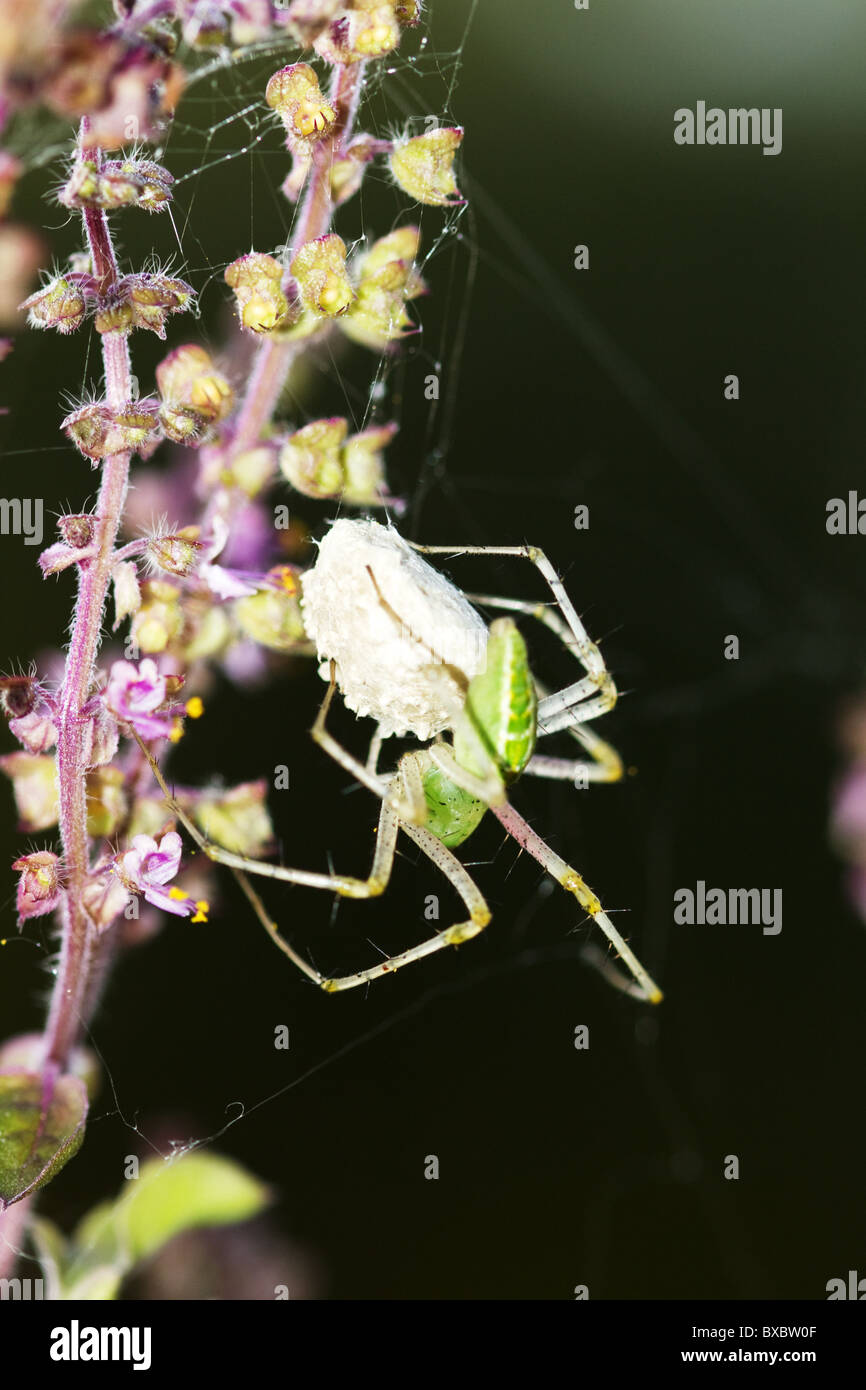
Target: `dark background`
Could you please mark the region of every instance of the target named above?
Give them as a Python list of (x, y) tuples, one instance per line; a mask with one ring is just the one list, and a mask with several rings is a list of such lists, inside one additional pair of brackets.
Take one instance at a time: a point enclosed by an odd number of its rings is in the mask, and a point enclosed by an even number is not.
[[(178, 921), (119, 962), (92, 1031), (108, 1072), (83, 1152), (44, 1196), (43, 1210), (65, 1225), (120, 1184), (123, 1155), (218, 1134), (217, 1145), (274, 1184), (273, 1222), (301, 1261), (294, 1293), (346, 1298), (569, 1298), (584, 1283), (593, 1298), (824, 1297), (827, 1280), (866, 1267), (861, 1169), (864, 927), (846, 901), (843, 868), (826, 839), (841, 705), (863, 681), (864, 538), (826, 535), (826, 500), (863, 485), (863, 66), (866, 17), (859, 2), (630, 0), (575, 12), (569, 0), (480, 2), (467, 33), (468, 3), (438, 0), (427, 13), (432, 60), (411, 40), (391, 74), (376, 82), (361, 126), (378, 132), (432, 111), (465, 126), (463, 216), (423, 210), (429, 297), (413, 306), (425, 329), (388, 373), (382, 411), (401, 421), (390, 478), (412, 504), (403, 529), (427, 542), (538, 543), (556, 564), (625, 696), (599, 728), (637, 772), (622, 785), (581, 792), (538, 782), (519, 785), (513, 799), (598, 891), (667, 995), (657, 1012), (618, 996), (578, 961), (587, 924), (490, 820), (464, 850), (496, 915), (484, 937), (372, 987), (330, 999), (317, 993), (279, 957), (226, 879), (224, 911), (206, 928)], [(223, 681), (172, 764), (180, 779), (241, 781), (289, 764), (292, 791), (270, 797), (286, 863), (366, 872), (377, 808), (306, 740), (322, 688), (312, 667), (285, 668), (269, 690), (250, 695)], [(176, 210), (190, 279), (202, 292), (203, 336), (225, 329), (224, 264), (251, 246), (266, 250), (287, 238), (283, 152), (273, 129), (244, 156), (245, 124), (203, 133), (252, 100), (288, 53), (196, 85), (184, 103), (165, 160), (176, 174), (228, 157), (179, 185)], [(29, 334), (4, 368), (4, 493), (42, 490), (47, 508), (80, 507), (96, 485), (83, 460), (58, 442), (59, 398), (96, 374), (93, 342)], [(353, 970), (425, 936), (424, 897), (441, 892), (443, 917), (458, 905), (407, 841), (389, 895), (375, 904), (343, 905), (299, 888), (267, 894), (278, 921), (324, 970)], [(4, 661), (26, 660), (64, 638), (71, 579), (40, 581), (33, 550), (10, 538), (2, 544)], [(697, 103), (784, 108), (783, 149), (676, 147), (672, 112)], [(709, 885), (784, 889), (784, 929), (673, 925), (672, 893), (701, 879)], [(32, 922), (19, 942), (7, 900), (0, 991), (5, 1034), (41, 1026), (47, 931)], [(363, 410), (376, 359), (358, 349), (312, 378), (298, 417)], [(78, 228), (39, 201), (61, 169), (56, 160), (27, 177), (13, 212), (44, 224), (55, 255), (76, 248)], [(537, 576), (516, 562), (460, 560), (448, 570), (463, 586), (541, 597)], [(388, 230), (406, 199), (375, 179), (337, 225), (346, 238)], [(168, 223), (125, 215), (121, 249), (133, 264), (152, 244), (171, 255)], [(530, 633), (548, 682), (574, 679), (565, 655)], [(133, 342), (143, 383), (164, 348)], [(1, 820), (9, 856), (22, 851), (7, 797)], [(292, 509), (320, 531), (329, 512), (299, 499)], [(424, 377), (442, 363), (439, 408), (424, 400)], [(365, 731), (338, 714), (340, 734), (359, 748)], [(590, 246), (590, 271), (571, 269), (576, 244)], [(726, 373), (740, 376), (740, 401), (722, 399)], [(289, 1053), (273, 1050), (275, 1025), (291, 1028)], [(722, 659), (727, 634), (740, 636), (740, 661)], [(576, 504), (590, 506), (590, 530), (573, 529)], [(576, 1025), (590, 1026), (590, 1050), (574, 1050)], [(729, 1154), (740, 1156), (739, 1181), (722, 1177)], [(429, 1154), (440, 1158), (439, 1181), (423, 1178)], [(197, 336), (182, 324), (170, 328), (169, 344)]]

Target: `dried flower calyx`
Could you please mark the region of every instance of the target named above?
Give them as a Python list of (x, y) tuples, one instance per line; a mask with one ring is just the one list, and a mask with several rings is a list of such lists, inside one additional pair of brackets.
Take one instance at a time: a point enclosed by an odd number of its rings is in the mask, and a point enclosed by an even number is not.
[(413, 138), (404, 139), (395, 143), (390, 158), (392, 176), (402, 190), (421, 203), (439, 206), (455, 205), (465, 201), (457, 188), (452, 167), (455, 156), (463, 137), (463, 129), (439, 127)]
[(173, 350), (156, 368), (156, 378), (160, 399), (159, 418), (165, 435), (175, 442), (193, 444), (201, 442), (210, 427), (226, 417), (232, 409), (234, 398), (229, 381), (216, 367), (205, 349), (195, 344), (185, 344)]
[(165, 323), (170, 314), (182, 312), (189, 308), (195, 298), (192, 287), (182, 280), (156, 273), (141, 273), (123, 277), (101, 301), (95, 316), (94, 324), (98, 332), (129, 332), (136, 328), (147, 329), (157, 334), (161, 339), (165, 339)]
[(67, 435), (83, 454), (95, 461), (117, 454), (131, 451), (146, 452), (159, 441), (156, 401), (149, 399), (128, 402), (120, 408), (113, 408), (105, 402), (93, 402), (83, 406), (66, 417), (61, 426)]
[(286, 130), (286, 144), (293, 157), (293, 167), (283, 186), (283, 192), (292, 202), (296, 199), (307, 176), (316, 144), (330, 133), (337, 120), (337, 111), (323, 95), (315, 71), (306, 63), (297, 63), (283, 68), (272, 76), (266, 87), (266, 101), (279, 116)]
[(281, 472), (295, 489), (306, 495), (317, 498), (339, 498), (348, 503), (362, 506), (383, 505), (390, 501), (385, 482), (382, 452), (397, 431), (395, 423), (373, 427), (347, 438), (348, 424), (343, 417), (333, 417), (312, 422), (294, 433), (283, 444), (279, 458)]
[(267, 333), (289, 327), (296, 321), (297, 311), (292, 308), (282, 288), (283, 268), (273, 257), (264, 253), (251, 252), (231, 263), (225, 270), (225, 282), (234, 290), (241, 327), (256, 333)]
[(156, 272), (143, 272), (122, 277), (105, 292), (101, 293), (93, 276), (84, 270), (71, 270), (64, 275), (57, 276), (22, 303), (21, 308), (27, 310), (30, 327), (53, 328), (66, 335), (80, 327), (89, 313), (93, 311), (95, 327), (99, 333), (118, 332), (127, 333), (137, 328), (150, 330), (163, 339), (168, 315), (189, 309), (195, 297), (192, 287), (183, 280)]
[(137, 207), (150, 212), (163, 211), (171, 199), (172, 175), (160, 165), (152, 161), (138, 159), (112, 160), (100, 164), (95, 158), (81, 158), (76, 163), (66, 184), (59, 194), (59, 201), (65, 206), (71, 208), (97, 207), (107, 211), (128, 207)]

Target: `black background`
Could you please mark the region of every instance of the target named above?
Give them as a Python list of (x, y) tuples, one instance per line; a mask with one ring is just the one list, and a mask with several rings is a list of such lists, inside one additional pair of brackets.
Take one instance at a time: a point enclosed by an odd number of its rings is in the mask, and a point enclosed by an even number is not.
[[(399, 63), (361, 118), (374, 131), (433, 110), (465, 126), (462, 219), (424, 210), (426, 246), (448, 220), (456, 227), (425, 269), (432, 294), (414, 307), (425, 327), (387, 379), (391, 410), (401, 423), (390, 480), (413, 503), (403, 529), (426, 542), (538, 543), (551, 555), (625, 695), (600, 728), (637, 773), (616, 788), (519, 785), (514, 801), (595, 887), (667, 994), (658, 1012), (619, 997), (577, 960), (588, 927), (491, 820), (464, 849), (496, 914), (483, 938), (362, 991), (327, 999), (282, 961), (226, 879), (223, 912), (207, 927), (172, 920), (156, 939), (120, 960), (92, 1029), (108, 1071), (83, 1151), (44, 1196), (41, 1208), (65, 1226), (120, 1184), (123, 1155), (215, 1134), (245, 1109), (215, 1143), (274, 1185), (273, 1227), (291, 1244), (295, 1293), (344, 1298), (569, 1298), (580, 1283), (596, 1298), (823, 1298), (827, 1280), (866, 1265), (861, 1184), (864, 936), (826, 837), (841, 703), (863, 679), (863, 538), (826, 535), (826, 501), (861, 485), (864, 424), (862, 80), (866, 17), (858, 3), (591, 3), (483, 3), (467, 35), (468, 4), (438, 0), (426, 17), (438, 62)], [(305, 738), (323, 688), (312, 666), (296, 665), (255, 696), (221, 681), (172, 764), (179, 779), (239, 781), (289, 765), (292, 790), (270, 797), (285, 863), (365, 872), (377, 810)], [(272, 193), (286, 166), (276, 133), (243, 157), (233, 127), (216, 147), (236, 155), (177, 190), (189, 278), (203, 291), (201, 332), (217, 341), (226, 317), (221, 267), (251, 244), (265, 250), (286, 238), (286, 207)], [(42, 491), (48, 509), (78, 508), (97, 486), (84, 461), (59, 441), (60, 396), (96, 373), (84, 333), (66, 341), (25, 335), (3, 371), (5, 495)], [(423, 937), (425, 895), (442, 892), (443, 915), (457, 905), (407, 843), (387, 898), (331, 912), (331, 899), (297, 888), (268, 895), (282, 928), (325, 969), (350, 970)], [(63, 639), (72, 598), (69, 575), (44, 583), (18, 538), (2, 543), (4, 660), (26, 660)], [(676, 147), (672, 112), (697, 103), (784, 108), (784, 149)], [(712, 885), (784, 889), (784, 930), (776, 937), (749, 926), (674, 926), (672, 893), (701, 879)], [(177, 174), (211, 159), (199, 131), (256, 96), (284, 55), (190, 92), (165, 160)], [(38, 1027), (47, 984), (44, 924), (31, 923), (19, 943), (8, 899), (0, 987), (5, 1034)], [(362, 408), (376, 360), (357, 349), (310, 386), (307, 416)], [(56, 255), (76, 248), (77, 228), (39, 200), (59, 174), (56, 162), (27, 177), (13, 213), (45, 223)], [(515, 562), (462, 560), (448, 570), (463, 587), (541, 596), (536, 575)], [(345, 237), (388, 230), (406, 199), (375, 181), (338, 224)], [(171, 254), (168, 223), (125, 214), (120, 248), (133, 264), (153, 245)], [(565, 656), (535, 636), (539, 672), (562, 683), (574, 677)], [(8, 857), (22, 851), (7, 797), (1, 806)], [(164, 348), (133, 342), (143, 383)], [(297, 499), (291, 507), (320, 532), (330, 511)], [(439, 410), (424, 399), (424, 379), (442, 361)], [(365, 731), (340, 714), (335, 727), (359, 748)], [(740, 376), (740, 401), (722, 399), (726, 373)], [(590, 246), (590, 271), (571, 268), (576, 244)], [(740, 661), (722, 659), (727, 634), (740, 636)], [(276, 1025), (290, 1026), (291, 1050), (273, 1050)], [(251, 1272), (228, 1295), (260, 1296)], [(590, 506), (589, 531), (573, 529), (576, 504)], [(574, 1050), (576, 1025), (590, 1026), (590, 1050)], [(190, 325), (171, 326), (169, 344), (197, 336)], [(722, 1177), (729, 1154), (740, 1156), (739, 1181)], [(439, 1181), (423, 1178), (428, 1154), (439, 1156)]]

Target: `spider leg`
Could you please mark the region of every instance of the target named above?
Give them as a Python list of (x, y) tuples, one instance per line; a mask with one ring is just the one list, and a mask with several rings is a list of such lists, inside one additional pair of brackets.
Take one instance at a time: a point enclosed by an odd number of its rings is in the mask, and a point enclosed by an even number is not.
[[(492, 811), (508, 833), (524, 849), (567, 891), (573, 894), (591, 918), (600, 926), (633, 976), (633, 982), (618, 980), (620, 987), (633, 997), (653, 1003), (661, 1002), (663, 994), (617, 930), (604, 910), (601, 903), (579, 874), (547, 845), (511, 805), (490, 807)], [(613, 968), (609, 962), (605, 973), (610, 974)]]
[[(432, 833), (399, 817), (392, 804), (391, 783), (400, 782), (397, 804), (413, 806), (419, 792), (423, 802), (423, 790), (414, 754), (405, 755), (397, 774), (386, 782), (366, 775), (365, 769), (324, 730), (324, 718), (333, 693), (333, 683), (327, 692), (315, 726), (323, 746), (333, 756), (332, 748), (339, 752), (338, 762), (366, 783), (382, 799), (372, 867), (367, 880), (340, 875), (318, 873), (268, 863), (238, 855), (208, 841), (174, 797), (155, 759), (136, 732), (132, 730), (152, 770), (168, 807), (206, 857), (231, 869), (260, 921), (276, 945), (306, 977), (328, 993), (360, 986), (447, 946), (458, 945), (478, 934), (488, 923), (491, 915), (483, 896), (464, 866)], [(393, 868), (398, 830), (403, 829), (456, 888), (466, 906), (468, 917), (412, 948), (363, 971), (342, 977), (327, 977), (318, 972), (281, 937), (258, 892), (249, 881), (248, 874), (335, 892), (339, 895), (358, 899), (378, 896), (387, 888)]]
[[(555, 694), (546, 693), (540, 701), (538, 712), (538, 736), (542, 737), (599, 717), (609, 711), (616, 701), (617, 693), (612, 679), (608, 674), (609, 686), (592, 699), (587, 698), (599, 690), (597, 676), (588, 675)], [(524, 613), (536, 619), (554, 633), (573, 655), (579, 656), (575, 649), (572, 633), (560, 614), (544, 604), (486, 594), (467, 593), (466, 597), (473, 603), (503, 610)], [(587, 701), (578, 711), (574, 707), (582, 701)], [(559, 716), (554, 724), (552, 716)]]
[[(310, 871), (270, 863), (234, 853), (207, 839), (176, 800), (154, 758), (136, 733), (136, 738), (148, 759), (165, 801), (174, 816), (185, 828), (202, 853), (212, 860), (236, 871), (309, 887), (330, 890), (347, 897), (360, 898), (380, 895), (387, 881), (387, 875), (383, 878), (386, 859), (382, 853), (381, 834), (377, 841), (373, 867), (368, 879)], [(389, 809), (386, 784), (382, 796), (384, 805)], [(386, 828), (385, 841), (387, 846), (390, 829), (390, 825)]]
[[(431, 832), (398, 819), (387, 803), (383, 800), (372, 877), (378, 866), (383, 887), (387, 884), (392, 870), (398, 828), (410, 837), (453, 885), (465, 904), (469, 916), (415, 946), (379, 962), (375, 966), (344, 976), (326, 977), (316, 972), (281, 939), (258, 895), (242, 874), (238, 875), (249, 899), (266, 929), (280, 948), (307, 976), (328, 993), (339, 992), (369, 983), (449, 946), (457, 946), (479, 934), (489, 923), (491, 915), (484, 897), (463, 865)], [(414, 756), (410, 753), (402, 760), (398, 776), (402, 779), (409, 763), (414, 763)]]
[[(597, 717), (615, 706), (617, 695), (616, 688), (597, 646), (591, 641), (557, 572), (542, 550), (529, 545), (507, 547), (487, 546), (427, 546), (410, 543), (418, 551), (425, 554), (476, 555), (489, 555), (522, 558), (530, 561), (541, 573), (552, 593), (564, 623), (562, 627), (547, 619), (539, 618), (558, 634), (587, 672), (589, 688), (599, 692), (593, 704), (593, 713), (583, 715), (584, 719)], [(584, 684), (580, 681), (577, 686), (568, 688), (572, 692)], [(571, 702), (584, 697), (575, 694)], [(556, 712), (552, 705), (549, 714)]]
[(378, 723), (376, 729), (372, 737), (369, 745), (366, 763), (365, 765), (367, 772), (374, 776), (377, 774), (379, 759), (381, 755), (381, 750), (384, 739), (381, 731), (382, 725)]
[(484, 897), (462, 863), (433, 834), (422, 827), (400, 822), (400, 829), (411, 838), (451, 883), (462, 899), (468, 912), (467, 918), (454, 924), (415, 946), (380, 962), (375, 966), (350, 975), (321, 980), (321, 987), (329, 992), (343, 991), (372, 981), (422, 959), (446, 947), (459, 945), (479, 934), (489, 923), (491, 914)]
[(590, 728), (582, 724), (568, 726), (567, 733), (583, 745), (591, 756), (592, 760), (551, 757), (535, 754), (524, 770), (526, 774), (546, 778), (575, 781), (579, 773), (588, 782), (612, 783), (621, 780), (624, 770), (620, 755), (611, 745), (601, 738)]

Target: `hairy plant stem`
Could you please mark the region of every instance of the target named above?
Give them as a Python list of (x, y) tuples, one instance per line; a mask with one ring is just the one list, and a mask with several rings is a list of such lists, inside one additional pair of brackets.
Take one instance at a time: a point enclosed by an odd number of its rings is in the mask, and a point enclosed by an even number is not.
[[(128, 486), (130, 453), (119, 453), (102, 462), (102, 479), (94, 520), (95, 556), (79, 565), (79, 586), (72, 632), (59, 699), (57, 757), (60, 810), (59, 820), (65, 869), (61, 957), (45, 1032), (45, 1068), (61, 1073), (85, 1023), (84, 1004), (88, 995), (96, 932), (83, 904), (90, 862), (85, 781), (91, 732), (90, 718), (83, 710), (91, 693), (95, 661), (100, 641), (102, 617), (113, 565), (115, 544)], [(83, 215), (94, 275), (103, 294), (116, 283), (118, 274), (107, 218), (102, 210), (88, 207)], [(102, 334), (106, 400), (112, 408), (121, 408), (132, 396), (127, 339), (122, 333)]]
[[(104, 459), (94, 522), (94, 556), (78, 565), (78, 594), (57, 714), (57, 771), (59, 794), (59, 823), (64, 857), (64, 895), (60, 911), (61, 939), (60, 959), (43, 1039), (43, 1080), (46, 1105), (95, 1004), (106, 963), (104, 950), (98, 947), (96, 930), (83, 904), (90, 862), (87, 822), (86, 776), (91, 750), (91, 718), (84, 710), (92, 689), (95, 660), (100, 642), (103, 611), (115, 558), (114, 549), (127, 491), (130, 455), (125, 452)], [(128, 344), (124, 334), (108, 333), (101, 336), (106, 400), (113, 409), (123, 407), (132, 397)], [(88, 207), (84, 212), (84, 225), (92, 262), (92, 270), (102, 295), (119, 279), (107, 217), (102, 210)], [(28, 1198), (0, 1213), (0, 1275), (13, 1268), (32, 1204)], [(89, 125), (85, 117), (81, 126), (82, 142)]]
[[(362, 88), (365, 63), (361, 62), (335, 68), (329, 98), (337, 116), (330, 136), (316, 145), (303, 200), (293, 227), (293, 245), (296, 250), (308, 242), (326, 234), (330, 228), (333, 211), (330, 184), (331, 165), (344, 151), (350, 137)], [(258, 349), (245, 395), (235, 420), (231, 441), (231, 453), (240, 453), (256, 444), (273, 416), (290, 370), (296, 358), (308, 345), (309, 338), (281, 343), (278, 339), (266, 339)]]

